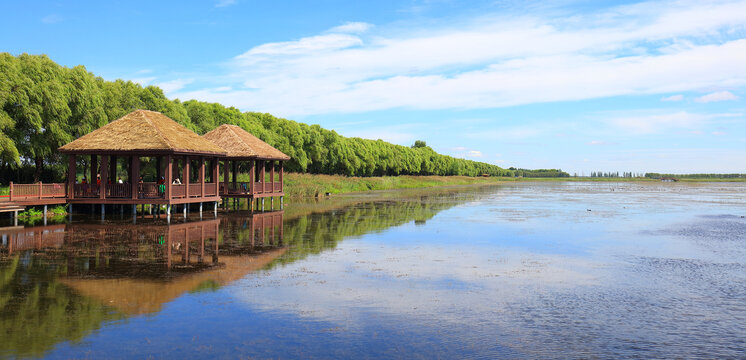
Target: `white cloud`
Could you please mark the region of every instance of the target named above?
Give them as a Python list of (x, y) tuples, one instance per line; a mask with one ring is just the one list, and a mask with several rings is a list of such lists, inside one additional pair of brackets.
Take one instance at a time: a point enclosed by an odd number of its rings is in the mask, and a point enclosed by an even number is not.
[(61, 15), (55, 14), (51, 14), (46, 16), (41, 19), (41, 22), (47, 24), (54, 24), (62, 22), (63, 19)]
[(133, 82), (139, 84), (143, 86), (147, 86), (151, 84), (156, 78), (157, 77), (143, 77), (139, 78), (133, 78), (129, 80)]
[(700, 103), (704, 103), (724, 101), (735, 100), (739, 99), (739, 97), (735, 95), (728, 91), (722, 91), (718, 92), (715, 92), (696, 98), (695, 101)]
[(678, 102), (683, 100), (684, 96), (680, 94), (678, 95), (674, 95), (666, 97), (661, 98), (660, 100), (664, 102)]
[(363, 22), (348, 22), (344, 24), (333, 28), (328, 31), (331, 33), (364, 33), (368, 31), (373, 25)]
[(609, 143), (605, 141), (601, 140), (593, 140), (589, 142), (588, 145), (597, 146), (604, 145), (608, 145)]
[(458, 147), (453, 147), (449, 149), (450, 151), (450, 155), (455, 157), (462, 158), (481, 158), (485, 156), (482, 151), (477, 150), (462, 146), (456, 146)]
[(217, 0), (215, 7), (225, 7), (233, 5), (237, 3), (237, 0)]
[(160, 82), (155, 85), (162, 89), (166, 95), (170, 95), (170, 94), (183, 88), (194, 81), (193, 79), (176, 79), (170, 81)]
[(699, 114), (682, 111), (673, 113), (647, 115), (618, 117), (609, 119), (610, 123), (618, 128), (639, 134), (649, 134), (676, 129), (694, 129), (688, 133), (697, 134), (703, 133), (695, 128), (703, 126), (709, 121), (716, 119), (739, 117), (743, 114), (730, 113), (720, 114)]
[(655, 94), (699, 90), (716, 87), (746, 85), (746, 39), (718, 34), (746, 28), (746, 1), (734, 2), (649, 2), (609, 9), (595, 14), (572, 16), (483, 16), (449, 27), (408, 29), (404, 32), (381, 31), (366, 38), (339, 30), (369, 30), (363, 23), (350, 23), (315, 36), (289, 41), (258, 45), (233, 59), (228, 77), (245, 88), (227, 92), (216, 92), (209, 89), (174, 94), (183, 99), (193, 98), (224, 103), (246, 109), (271, 112), (282, 116), (369, 111), (396, 108), (423, 109), (467, 109), (500, 107), (543, 102), (578, 100), (613, 96)]

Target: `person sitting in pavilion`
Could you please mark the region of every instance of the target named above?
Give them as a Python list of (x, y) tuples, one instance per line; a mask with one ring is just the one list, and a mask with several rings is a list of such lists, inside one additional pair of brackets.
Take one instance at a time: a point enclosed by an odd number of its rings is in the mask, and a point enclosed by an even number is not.
[(159, 194), (161, 194), (165, 193), (166, 188), (165, 183), (165, 178), (162, 176), (158, 181), (157, 183), (158, 185)]

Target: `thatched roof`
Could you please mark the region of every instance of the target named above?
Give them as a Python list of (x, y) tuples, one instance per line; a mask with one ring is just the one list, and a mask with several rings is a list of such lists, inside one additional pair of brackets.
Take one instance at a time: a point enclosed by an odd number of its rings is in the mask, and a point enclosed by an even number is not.
[(202, 272), (188, 274), (169, 281), (125, 278), (115, 279), (60, 278), (59, 281), (86, 296), (97, 299), (102, 303), (116, 308), (125, 313), (133, 315), (152, 313), (160, 311), (162, 306), (189, 291), (193, 291), (201, 284), (207, 281), (213, 281), (222, 286), (229, 284), (265, 267), (284, 253), (288, 248), (277, 248), (257, 255), (237, 256), (219, 256), (219, 262), (226, 265)]
[(182, 153), (225, 154), (223, 149), (208, 141), (164, 115), (158, 112), (143, 110), (136, 110), (59, 148), (62, 153), (125, 152)]
[(240, 126), (224, 124), (202, 136), (226, 151), (229, 158), (254, 158), (270, 160), (289, 160), (290, 157), (256, 137), (239, 127)]

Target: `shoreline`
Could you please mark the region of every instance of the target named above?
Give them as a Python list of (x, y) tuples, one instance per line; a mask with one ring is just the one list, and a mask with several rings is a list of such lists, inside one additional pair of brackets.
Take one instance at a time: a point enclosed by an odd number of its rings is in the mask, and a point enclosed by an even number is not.
[[(464, 185), (472, 185), (495, 184), (517, 182), (588, 182), (625, 183), (643, 182), (648, 183), (668, 183), (658, 179), (646, 178), (563, 177), (543, 178), (486, 177), (450, 176), (422, 176), (410, 175), (371, 177), (349, 177), (336, 175), (285, 173), (284, 184), (287, 198), (305, 198), (322, 197), (328, 194), (331, 195), (361, 193), (382, 190), (415, 189)], [(746, 178), (734, 178), (732, 179), (680, 179), (678, 183), (705, 183), (733, 182), (746, 183)]]

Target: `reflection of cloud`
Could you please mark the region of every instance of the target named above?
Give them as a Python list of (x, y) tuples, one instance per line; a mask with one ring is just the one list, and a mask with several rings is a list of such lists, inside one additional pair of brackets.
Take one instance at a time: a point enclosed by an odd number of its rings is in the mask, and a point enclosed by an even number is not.
[[(595, 283), (588, 269), (579, 271), (569, 265), (592, 268), (590, 264), (574, 258), (570, 262), (562, 256), (533, 254), (501, 250), (465, 249), (449, 254), (433, 246), (397, 247), (393, 252), (382, 250), (377, 244), (342, 243), (332, 252), (322, 254), (312, 263), (305, 261), (274, 270), (272, 276), (248, 276), (233, 288), (236, 296), (251, 305), (271, 311), (287, 311), (298, 315), (333, 321), (348, 322), (359, 308), (370, 308), (394, 315), (425, 316), (436, 313), (444, 320), (458, 323), (466, 320), (452, 311), (455, 306), (462, 307), (466, 302), (470, 313), (491, 313), (499, 303), (520, 300), (526, 293), (528, 284), (540, 284), (544, 286), (571, 287)], [(334, 274), (330, 276), (319, 276), (319, 274)]]
[(728, 91), (722, 91), (720, 92), (715, 92), (696, 98), (695, 101), (701, 103), (717, 102), (721, 101), (736, 100), (740, 98)]

